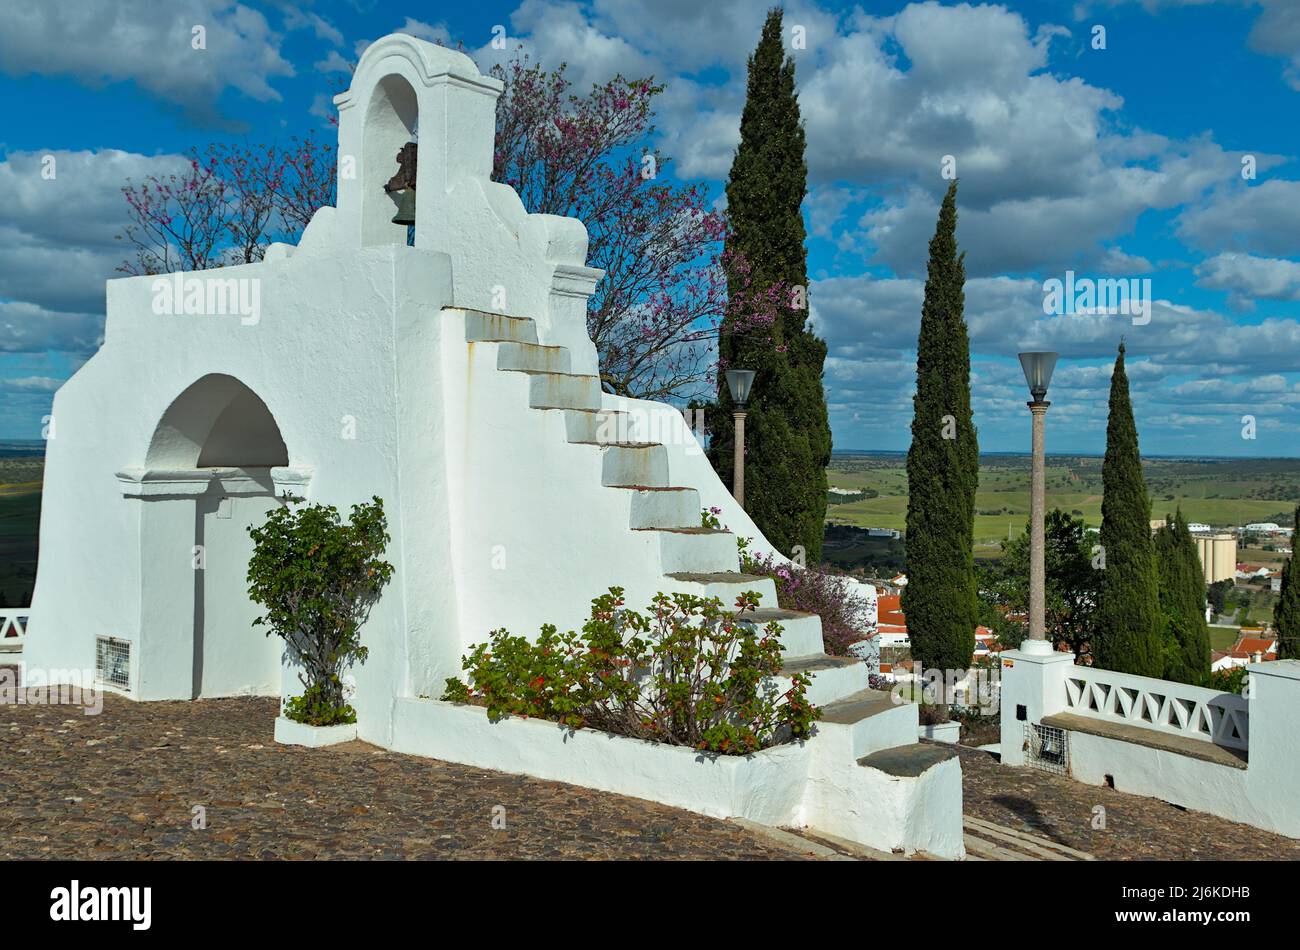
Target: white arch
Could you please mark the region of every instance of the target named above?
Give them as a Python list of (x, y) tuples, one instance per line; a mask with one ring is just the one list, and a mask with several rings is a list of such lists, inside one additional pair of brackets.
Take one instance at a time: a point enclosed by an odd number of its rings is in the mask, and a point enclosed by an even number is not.
[(257, 468), (289, 465), (287, 449), (273, 416), (259, 396), (235, 377), (215, 373), (202, 376), (175, 398), (163, 414), (153, 434), (145, 461), (146, 467), (154, 470), (177, 471), (204, 468)]

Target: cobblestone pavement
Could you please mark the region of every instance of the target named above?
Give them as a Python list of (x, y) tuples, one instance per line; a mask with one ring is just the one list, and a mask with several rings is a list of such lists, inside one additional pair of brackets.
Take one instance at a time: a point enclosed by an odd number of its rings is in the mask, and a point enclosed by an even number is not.
[[(318, 750), (279, 746), (272, 739), (275, 699), (237, 699), (174, 703), (134, 703), (108, 694), (102, 716), (85, 716), (75, 707), (0, 705), (0, 858), (155, 858), (782, 859), (808, 857), (728, 823), (632, 798), (388, 752), (359, 742)], [(1092, 853), (1099, 859), (1300, 859), (1300, 842), (1149, 799), (1080, 783), (1036, 770), (1004, 768), (985, 752), (961, 749), (966, 814)], [(1106, 829), (1092, 828), (1096, 805), (1106, 807)], [(504, 807), (505, 830), (492, 828), (493, 807)], [(205, 810), (207, 829), (193, 829), (195, 805)]]
[[(1152, 799), (1079, 782), (1031, 768), (1006, 768), (985, 752), (962, 748), (960, 756), (963, 773), (964, 814), (1035, 834), (1094, 855), (1098, 860), (1202, 860), (1300, 860), (1300, 842)], [(1105, 829), (1093, 828), (1095, 806), (1105, 807)]]
[[(359, 742), (318, 750), (276, 745), (271, 737), (278, 704), (272, 698), (136, 704), (109, 694), (102, 715), (86, 716), (71, 706), (0, 706), (0, 858), (138, 859), (142, 858), (629, 859), (790, 859), (805, 855), (782, 849), (734, 825), (652, 803), (575, 787), (387, 752)], [(206, 830), (192, 829), (195, 805), (206, 809)], [(492, 829), (493, 807), (503, 806), (506, 830)]]

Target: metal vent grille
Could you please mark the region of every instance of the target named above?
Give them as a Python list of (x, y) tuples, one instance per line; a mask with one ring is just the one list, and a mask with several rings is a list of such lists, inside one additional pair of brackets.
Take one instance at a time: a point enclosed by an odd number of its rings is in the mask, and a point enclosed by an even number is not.
[(96, 637), (96, 680), (97, 684), (110, 686), (125, 690), (130, 689), (130, 642), (113, 637)]
[(1025, 747), (1027, 764), (1044, 771), (1064, 775), (1069, 775), (1069, 751), (1068, 732), (1061, 728), (1039, 724), (1025, 723)]

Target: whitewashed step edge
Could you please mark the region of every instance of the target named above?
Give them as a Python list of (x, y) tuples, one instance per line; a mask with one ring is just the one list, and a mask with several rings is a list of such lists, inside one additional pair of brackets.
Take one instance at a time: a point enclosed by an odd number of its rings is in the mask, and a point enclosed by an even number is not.
[(958, 743), (961, 735), (961, 724), (958, 720), (943, 723), (928, 725), (919, 725), (918, 730), (918, 738), (953, 744)]
[(275, 720), (274, 737), (276, 743), (318, 748), (355, 740), (357, 736), (357, 723), (328, 726), (312, 726), (280, 716)]

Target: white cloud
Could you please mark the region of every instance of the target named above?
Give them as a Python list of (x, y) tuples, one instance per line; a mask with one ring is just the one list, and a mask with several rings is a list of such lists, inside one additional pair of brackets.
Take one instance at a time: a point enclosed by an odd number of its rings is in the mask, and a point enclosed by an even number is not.
[(346, 75), (351, 75), (355, 64), (348, 61), (336, 50), (330, 50), (328, 54), (321, 60), (313, 64), (313, 68), (318, 72), (327, 73), (337, 72)]
[(1251, 48), (1267, 55), (1285, 57), (1288, 61), (1284, 71), (1284, 78), (1293, 89), (1300, 90), (1300, 7), (1292, 0), (1261, 0), (1264, 9), (1252, 28), (1248, 41)]
[(0, 379), (0, 389), (25, 392), (53, 392), (58, 389), (64, 380), (51, 377), (39, 376), (30, 376), (5, 379)]
[(1282, 256), (1300, 253), (1300, 217), (1293, 212), (1300, 200), (1300, 182), (1271, 179), (1253, 185), (1237, 182), (1218, 190), (1205, 202), (1182, 213), (1177, 224), (1178, 236), (1193, 246), (1209, 251), (1226, 249), (1272, 256)]
[(0, 302), (0, 353), (37, 353), (49, 350), (58, 350), (88, 355), (102, 343), (103, 313), (75, 313), (52, 311), (26, 302)]
[(1300, 263), (1289, 260), (1231, 253), (1224, 253), (1205, 260), (1196, 266), (1197, 286), (1228, 291), (1230, 304), (1237, 309), (1253, 309), (1256, 299), (1281, 300), (1300, 300)]
[[(8, 249), (0, 258), (0, 307), (0, 350), (53, 349), (84, 353), (95, 345), (104, 305), (104, 281), (121, 275), (115, 271), (129, 252), (115, 236), (126, 222), (126, 205), (120, 190), (129, 177), (139, 183), (147, 175), (163, 176), (185, 170), (188, 163), (182, 155), (148, 156), (107, 149), (98, 151), (11, 152), (0, 163), (0, 193), (7, 197), (0, 205), (0, 242)], [(45, 155), (53, 156), (54, 179), (43, 177)]]
[[(261, 12), (228, 0), (176, 0), (162, 5), (152, 0), (119, 0), (113, 3), (7, 3), (0, 38), (0, 70), (9, 76), (68, 75), (92, 87), (127, 80), (160, 99), (177, 104), (202, 121), (219, 121), (215, 102), (228, 86), (257, 101), (277, 101), (281, 96), (271, 85), (272, 78), (294, 75), (294, 67), (280, 55), (280, 35), (272, 30)], [(204, 27), (206, 49), (192, 48), (193, 28)]]
[(325, 40), (335, 45), (342, 45), (344, 41), (342, 33), (331, 23), (315, 13), (300, 10), (294, 7), (288, 7), (285, 12), (284, 25), (287, 30), (297, 30), (302, 29), (312, 31), (317, 38)]
[(430, 24), (407, 16), (403, 23), (395, 32), (405, 33), (427, 41), (446, 45), (450, 44), (450, 36), (446, 23)]

